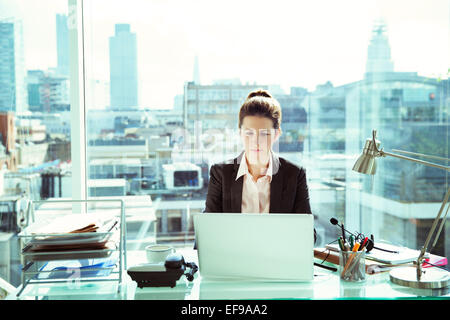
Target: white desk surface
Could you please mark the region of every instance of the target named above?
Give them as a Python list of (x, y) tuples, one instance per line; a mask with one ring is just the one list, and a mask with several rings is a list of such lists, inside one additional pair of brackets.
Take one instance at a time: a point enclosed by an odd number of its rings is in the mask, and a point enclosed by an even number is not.
[[(407, 299), (416, 298), (423, 299), (435, 297), (450, 299), (449, 288), (443, 291), (435, 291), (424, 289), (414, 289), (400, 286), (390, 282), (388, 272), (366, 276), (366, 281), (359, 283), (352, 283), (340, 280), (338, 274), (319, 267), (314, 267), (315, 278), (310, 282), (296, 283), (261, 282), (243, 281), (215, 281), (202, 279), (200, 272), (196, 272), (194, 282), (188, 282), (184, 276), (178, 281), (176, 287), (153, 287), (137, 288), (137, 284), (124, 272), (124, 280), (119, 294), (117, 290), (118, 282), (94, 282), (50, 284), (28, 285), (19, 299), (33, 299), (37, 296), (49, 299), (68, 300), (72, 299), (107, 300), (115, 299), (136, 300), (169, 300), (176, 299), (195, 300), (206, 299), (210, 300), (269, 299), (314, 299), (323, 300), (346, 299)], [(145, 251), (129, 251), (127, 255), (127, 263), (129, 267), (146, 261)], [(196, 250), (189, 248), (177, 248), (178, 252), (182, 254), (187, 262), (198, 262)], [(6, 299), (16, 299), (15, 294), (11, 294)]]

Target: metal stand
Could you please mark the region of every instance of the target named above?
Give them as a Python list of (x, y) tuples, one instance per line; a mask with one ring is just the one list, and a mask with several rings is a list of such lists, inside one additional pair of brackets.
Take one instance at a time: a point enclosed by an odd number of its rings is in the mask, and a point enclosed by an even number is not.
[[(118, 281), (118, 286), (117, 293), (120, 293), (124, 272), (127, 268), (126, 255), (126, 230), (124, 201), (121, 199), (102, 199), (100, 200), (57, 200), (33, 201), (29, 207), (28, 218), (35, 222), (34, 209), (34, 204), (48, 204), (52, 203), (65, 204), (78, 204), (81, 210), (80, 215), (91, 214), (95, 215), (95, 213), (87, 213), (86, 207), (88, 203), (96, 203), (111, 202), (120, 203), (120, 215), (117, 225), (111, 227), (111, 230), (104, 232), (71, 233), (57, 234), (38, 234), (29, 232), (31, 225), (25, 228), (18, 236), (20, 240), (22, 266), (22, 285), (17, 295), (18, 298), (29, 284), (42, 284), (77, 282)], [(87, 241), (88, 237), (94, 237), (98, 239), (109, 239), (117, 234), (119, 231), (118, 247), (116, 242), (115, 248), (108, 248), (96, 250), (72, 250), (56, 251), (52, 250), (35, 252), (29, 252), (30, 245), (34, 242), (51, 237), (52, 241), (78, 241), (83, 242), (83, 238)], [(41, 263), (56, 261), (90, 259), (109, 257), (116, 252), (119, 254), (118, 263), (111, 267), (87, 267), (82, 270), (75, 268), (69, 278), (45, 279), (39, 279), (39, 275), (51, 272), (68, 272), (67, 269), (44, 271), (43, 268), (38, 266)], [(83, 272), (95, 272), (97, 271), (109, 271), (107, 276), (97, 275), (86, 277), (81, 276)], [(30, 270), (34, 267), (34, 271)]]
[(403, 267), (401, 268), (395, 268), (390, 271), (390, 280), (394, 283), (403, 286), (421, 289), (438, 289), (448, 287), (450, 278), (449, 274), (446, 270), (442, 270), (438, 268), (430, 268), (426, 271), (424, 271), (420, 279), (417, 278), (417, 271), (416, 267)]

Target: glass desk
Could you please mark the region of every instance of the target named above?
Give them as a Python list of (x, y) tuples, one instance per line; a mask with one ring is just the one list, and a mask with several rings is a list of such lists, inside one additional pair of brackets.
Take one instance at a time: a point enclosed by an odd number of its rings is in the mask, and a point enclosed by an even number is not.
[[(296, 283), (274, 282), (234, 281), (215, 281), (202, 279), (200, 271), (195, 274), (194, 282), (188, 282), (183, 275), (174, 288), (166, 287), (152, 287), (138, 288), (136, 283), (125, 273), (125, 278), (118, 293), (118, 282), (86, 282), (78, 283), (74, 281), (48, 285), (43, 284), (27, 286), (19, 299), (78, 300), (109, 300), (113, 299), (134, 300), (170, 300), (174, 299), (197, 300), (206, 299), (210, 300), (269, 299), (290, 299), (323, 300), (348, 299), (450, 299), (449, 288), (442, 290), (414, 289), (400, 286), (390, 282), (388, 272), (371, 275), (367, 275), (365, 281), (360, 283), (353, 283), (341, 281), (337, 273), (315, 266), (314, 271), (314, 278), (311, 282)], [(146, 256), (144, 251), (129, 251), (127, 255), (128, 267), (145, 262)], [(187, 262), (197, 262), (197, 252), (191, 248), (177, 248), (177, 252), (182, 253)], [(16, 299), (15, 294), (11, 294), (7, 299)]]

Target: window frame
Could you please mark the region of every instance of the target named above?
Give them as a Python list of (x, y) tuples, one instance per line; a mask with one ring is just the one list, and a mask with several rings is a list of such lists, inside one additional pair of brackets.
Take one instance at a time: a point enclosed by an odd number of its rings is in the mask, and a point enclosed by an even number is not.
[(71, 53), (69, 57), (69, 64), (70, 96), (71, 136), (71, 153), (72, 175), (72, 199), (87, 200), (87, 174), (86, 165), (87, 161), (86, 154), (86, 119), (85, 96), (85, 71), (84, 42), (83, 0), (68, 0), (68, 20), (69, 50)]

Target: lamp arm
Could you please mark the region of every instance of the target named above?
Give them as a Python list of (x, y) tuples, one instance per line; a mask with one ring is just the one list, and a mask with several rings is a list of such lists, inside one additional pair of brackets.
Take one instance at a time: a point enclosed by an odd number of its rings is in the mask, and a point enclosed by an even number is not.
[(432, 245), (432, 249), (430, 251), (434, 248), (437, 242), (439, 236), (445, 223), (450, 206), (448, 206), (445, 214), (442, 218), (441, 224), (437, 233), (437, 235)]
[(422, 157), (439, 160), (444, 161), (450, 161), (450, 159), (436, 156), (433, 155), (429, 155), (418, 153), (407, 151), (400, 150), (396, 149), (392, 149), (393, 152), (402, 153), (409, 155)]
[[(420, 252), (420, 254), (417, 260), (417, 277), (419, 281), (422, 273), (421, 270), (421, 265), (423, 257), (424, 256), (429, 244), (431, 240), (431, 238), (436, 228), (441, 215), (449, 199), (450, 195), (450, 187), (449, 187), (442, 203), (439, 211), (438, 214), (433, 222), (432, 226), (429, 231), (426, 239), (425, 243)], [(435, 237), (434, 245), (439, 237), (440, 233), (442, 229), (442, 223), (441, 226), (438, 232)], [(445, 217), (447, 214), (446, 212)]]
[(428, 166), (438, 168), (446, 171), (450, 171), (450, 166), (446, 166), (425, 161), (409, 157), (388, 152), (381, 150), (379, 150), (379, 156), (390, 156), (418, 163)]
[[(372, 130), (372, 138), (373, 146), (375, 150), (376, 154), (376, 156), (381, 157), (390, 156), (410, 161), (422, 164), (424, 165), (441, 169), (448, 171), (450, 171), (450, 166), (446, 166), (433, 163), (430, 162), (417, 159), (384, 151), (383, 149), (379, 149), (377, 148), (376, 139), (376, 135), (377, 131), (376, 130)], [(431, 156), (423, 154), (415, 153), (406, 151), (398, 150), (394, 150), (401, 153), (403, 153), (413, 155), (441, 160), (448, 161), (450, 161), (450, 159), (435, 156)]]
[[(425, 243), (420, 252), (420, 254), (417, 260), (417, 278), (419, 281), (422, 274), (422, 266), (421, 266), (423, 258), (427, 250), (431, 240), (432, 236), (436, 229), (439, 220), (449, 199), (450, 195), (450, 187), (446, 194), (439, 210), (438, 214), (433, 222), (432, 226), (429, 231)], [(379, 156), (390, 156), (422, 164), (428, 166), (438, 168), (446, 171), (450, 171), (450, 167), (433, 163), (426, 161), (421, 160), (396, 154), (383, 151), (384, 150), (379, 150)], [(433, 247), (434, 247), (438, 239), (443, 227), (444, 219), (436, 235), (433, 243)], [(447, 214), (446, 212), (445, 216), (446, 218)]]

